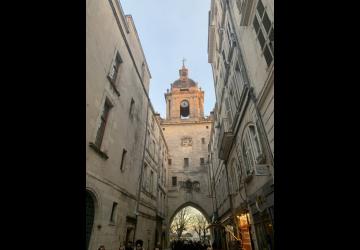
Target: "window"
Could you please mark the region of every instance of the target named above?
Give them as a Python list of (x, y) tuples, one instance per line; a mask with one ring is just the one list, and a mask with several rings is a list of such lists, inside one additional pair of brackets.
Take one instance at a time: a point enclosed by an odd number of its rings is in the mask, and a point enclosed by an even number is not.
[(258, 134), (254, 125), (250, 125), (245, 131), (243, 140), (242, 145), (242, 151), (245, 168), (247, 174), (251, 174), (255, 165), (255, 164), (259, 163), (262, 158), (262, 151), (260, 142)]
[(227, 61), (226, 58), (224, 51), (223, 49), (222, 54), (224, 64), (226, 64)]
[(258, 1), (258, 4), (256, 9), (256, 13), (254, 17), (253, 23), (254, 29), (262, 51), (266, 62), (268, 66), (270, 66), (273, 60), (274, 56), (274, 25), (271, 21), (261, 1)]
[(189, 106), (189, 102), (187, 100), (183, 100), (180, 104), (180, 118), (183, 119), (189, 118), (190, 109)]
[(204, 159), (205, 158), (200, 158), (200, 163), (201, 165), (205, 164)]
[(134, 110), (135, 102), (133, 98), (131, 98), (131, 100), (129, 114), (130, 117), (133, 118), (134, 112)]
[(172, 186), (177, 186), (177, 178), (178, 177), (174, 176), (172, 178)]
[(147, 134), (147, 138), (149, 139), (146, 140), (146, 144), (148, 145), (146, 145), (149, 150), (150, 150), (149, 146), (150, 148), (150, 132), (148, 129)]
[(108, 100), (106, 98), (104, 105), (103, 112), (101, 116), (100, 123), (100, 125), (97, 132), (95, 143), (96, 146), (100, 149), (102, 143), (105, 130), (106, 125), (108, 120), (108, 116), (111, 108), (112, 108), (112, 106)]
[(148, 184), (148, 168), (147, 164), (144, 164), (143, 175), (143, 189), (145, 189), (146, 191)]
[(260, 27), (260, 25), (256, 17), (256, 15), (253, 22), (253, 24), (254, 28), (256, 33), (257, 33)]
[(205, 138), (201, 138), (202, 144), (205, 144)]
[(154, 179), (154, 174), (152, 170), (151, 169), (150, 175), (150, 179), (149, 192), (152, 193), (153, 193)]
[(256, 151), (256, 155), (257, 157), (262, 154), (262, 152), (261, 148), (258, 134), (256, 129), (255, 126), (249, 126), (249, 129), (254, 142), (254, 147)]
[(264, 50), (264, 55), (266, 62), (268, 66), (271, 64), (273, 58), (268, 46), (266, 46)]
[(189, 158), (184, 158), (184, 167), (188, 167), (189, 165)]
[(146, 63), (142, 62), (141, 71), (141, 78), (144, 79), (145, 73), (145, 64)]
[(152, 153), (155, 158), (156, 146), (155, 142), (153, 139), (152, 142), (152, 146), (153, 144)]
[(122, 157), (121, 161), (120, 170), (123, 170), (124, 162), (125, 162), (125, 158), (127, 151), (128, 150), (123, 149)]
[(116, 84), (115, 83), (118, 73), (120, 64), (122, 63), (122, 60), (118, 52), (117, 51), (115, 58), (115, 59), (112, 64), (109, 72), (109, 79), (112, 83)]
[(240, 97), (242, 93), (244, 85), (246, 84), (246, 79), (245, 72), (243, 64), (241, 64), (238, 62), (236, 62), (235, 67), (234, 78), (234, 82), (233, 87), (235, 91), (234, 100), (235, 98), (235, 104), (236, 110), (239, 106), (240, 102)]
[(262, 15), (263, 14), (265, 9), (261, 1), (261, 0), (258, 1), (257, 10), (260, 15)]
[(171, 165), (172, 163), (172, 159), (168, 159), (168, 165)]
[(269, 32), (271, 26), (271, 22), (266, 12), (265, 13), (263, 19), (263, 25), (265, 29), (266, 32)]
[(233, 119), (231, 118), (233, 118), (232, 115), (233, 115), (232, 110), (230, 106), (229, 99), (227, 96), (225, 99), (225, 104), (227, 117), (229, 122), (229, 125), (232, 126)]
[(117, 51), (115, 57), (115, 58), (112, 63), (109, 71), (108, 76), (107, 76), (111, 84), (114, 88), (118, 96), (120, 95), (117, 90), (116, 85), (116, 80), (118, 76), (120, 67), (120, 65), (122, 62), (122, 60), (119, 53)]
[(229, 48), (233, 47), (232, 46), (232, 42), (231, 33), (230, 23), (228, 23), (227, 32), (226, 31), (227, 35), (227, 36), (229, 44)]
[(110, 218), (110, 222), (115, 223), (116, 219), (117, 207), (118, 204), (115, 202), (113, 202), (113, 204)]
[(269, 37), (271, 45), (271, 49), (274, 55), (274, 28), (272, 27), (270, 31)]

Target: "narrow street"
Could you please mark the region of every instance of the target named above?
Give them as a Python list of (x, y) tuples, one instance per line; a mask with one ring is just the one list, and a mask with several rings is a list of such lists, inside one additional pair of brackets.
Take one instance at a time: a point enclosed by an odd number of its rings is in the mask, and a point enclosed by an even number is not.
[(274, 15), (274, 0), (206, 0), (202, 1), (182, 0), (166, 1), (120, 0), (86, 0), (86, 250), (234, 250), (274, 250)]

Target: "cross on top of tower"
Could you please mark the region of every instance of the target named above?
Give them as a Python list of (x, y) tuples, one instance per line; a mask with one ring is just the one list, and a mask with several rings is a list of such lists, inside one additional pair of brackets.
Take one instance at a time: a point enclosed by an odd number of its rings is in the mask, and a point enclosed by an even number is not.
[(187, 60), (184, 58), (182, 59), (183, 65), (183, 67), (185, 67), (184, 62)]

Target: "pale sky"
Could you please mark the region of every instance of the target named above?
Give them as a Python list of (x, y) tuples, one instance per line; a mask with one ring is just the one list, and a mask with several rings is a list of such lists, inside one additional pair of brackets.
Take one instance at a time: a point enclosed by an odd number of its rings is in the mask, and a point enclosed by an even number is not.
[(204, 116), (209, 115), (213, 108), (215, 103), (214, 87), (212, 74), (210, 65), (207, 58), (208, 20), (208, 12), (210, 9), (210, 0), (120, 0), (125, 14), (132, 15), (145, 55), (152, 77), (150, 84), (150, 97), (155, 110), (160, 113), (162, 118), (165, 118), (166, 112), (166, 107), (164, 95), (167, 89), (170, 89), (170, 84), (179, 78), (179, 70), (182, 65), (182, 59), (186, 58), (185, 65), (189, 70), (189, 78), (193, 79), (205, 91), (204, 110)]

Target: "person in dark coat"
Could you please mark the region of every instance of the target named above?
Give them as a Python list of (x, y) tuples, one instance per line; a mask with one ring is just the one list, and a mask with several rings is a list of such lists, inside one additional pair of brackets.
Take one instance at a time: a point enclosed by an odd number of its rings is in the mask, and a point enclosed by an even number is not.
[(135, 247), (136, 245), (136, 250), (145, 250), (143, 247), (143, 241), (139, 239), (136, 241)]

